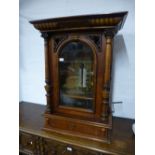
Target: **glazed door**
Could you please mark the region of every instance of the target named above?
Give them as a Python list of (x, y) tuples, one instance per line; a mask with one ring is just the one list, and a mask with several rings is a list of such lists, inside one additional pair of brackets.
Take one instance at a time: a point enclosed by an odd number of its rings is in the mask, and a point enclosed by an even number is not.
[(62, 106), (75, 108), (79, 108), (91, 110), (93, 111), (94, 107), (95, 95), (94, 91), (95, 87), (95, 76), (94, 55), (92, 49), (87, 45), (82, 42), (78, 41), (71, 41), (64, 46), (59, 53), (58, 63), (59, 69), (58, 67), (59, 73), (59, 87), (60, 105)]
[(54, 72), (52, 72), (53, 76), (52, 75), (53, 79), (52, 79), (54, 87), (53, 90), (53, 94), (54, 112), (59, 113), (75, 115), (94, 118), (95, 116), (100, 115), (102, 98), (102, 92), (103, 68), (103, 51), (99, 52), (94, 43), (90, 40), (83, 36), (78, 38), (70, 37), (59, 44), (57, 48), (53, 53), (52, 59)]

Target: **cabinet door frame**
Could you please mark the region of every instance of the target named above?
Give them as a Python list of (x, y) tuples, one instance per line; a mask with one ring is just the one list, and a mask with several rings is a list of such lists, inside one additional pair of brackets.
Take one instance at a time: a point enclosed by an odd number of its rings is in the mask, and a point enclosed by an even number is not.
[[(87, 34), (82, 34), (76, 33), (78, 34), (69, 35), (59, 43), (58, 48), (54, 48), (54, 39), (52, 36), (49, 41), (51, 51), (50, 51), (52, 60), (51, 69), (53, 85), (52, 99), (53, 109), (53, 113), (56, 113), (74, 116), (78, 116), (88, 118), (99, 118), (101, 114), (102, 100), (102, 90), (104, 71), (104, 49), (102, 49), (102, 41), (101, 44), (101, 51), (99, 51), (99, 50), (94, 42), (89, 38)], [(94, 91), (93, 89), (94, 95), (94, 104), (93, 108), (95, 108), (92, 110), (81, 108), (68, 107), (66, 106), (60, 105), (59, 86), (59, 68), (58, 64), (59, 60), (59, 53), (61, 50), (67, 43), (71, 42), (74, 41), (78, 41), (83, 43), (87, 45), (93, 51), (94, 61)]]

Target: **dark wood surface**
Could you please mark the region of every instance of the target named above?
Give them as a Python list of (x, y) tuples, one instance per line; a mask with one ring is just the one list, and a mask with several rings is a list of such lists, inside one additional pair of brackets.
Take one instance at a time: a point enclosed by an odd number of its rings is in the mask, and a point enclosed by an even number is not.
[(93, 151), (114, 155), (134, 155), (135, 141), (134, 143), (135, 137), (132, 131), (132, 125), (135, 121), (131, 119), (120, 118), (116, 117), (113, 117), (113, 125), (110, 144), (105, 143), (101, 142), (97, 142), (92, 140), (88, 140), (72, 136), (62, 134), (54, 133), (56, 132), (51, 132), (49, 133), (42, 130), (44, 126), (44, 119), (43, 115), (45, 110), (45, 106), (43, 105), (27, 103), (28, 102), (21, 102), (19, 106), (20, 106), (20, 123), (19, 121), (20, 127), (19, 126), (20, 132), (22, 132), (42, 137), (49, 139), (51, 141), (53, 140), (62, 143), (79, 147), (84, 149), (88, 149)]

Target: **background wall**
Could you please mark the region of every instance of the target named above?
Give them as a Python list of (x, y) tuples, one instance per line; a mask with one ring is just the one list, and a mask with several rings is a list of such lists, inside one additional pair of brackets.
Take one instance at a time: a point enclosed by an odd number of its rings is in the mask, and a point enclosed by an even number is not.
[(20, 51), (20, 87), (20, 101), (25, 101), (37, 103), (42, 104), (46, 104), (45, 95), (44, 84), (44, 49), (43, 40), (40, 36), (40, 34), (29, 22), (29, 20), (66, 16), (78, 15), (89, 14), (108, 13), (120, 11), (129, 11), (128, 17), (122, 30), (116, 35), (114, 42), (114, 46), (113, 81), (113, 87), (112, 98), (113, 102), (124, 102), (121, 104), (114, 104), (114, 111), (113, 115), (122, 117), (135, 118), (135, 99), (134, 76), (135, 78), (134, 69), (135, 63), (134, 59), (135, 52), (134, 54), (135, 47), (134, 43), (135, 35), (134, 29), (135, 15), (134, 0), (109, 0), (111, 1), (103, 0), (43, 0), (20, 0)]

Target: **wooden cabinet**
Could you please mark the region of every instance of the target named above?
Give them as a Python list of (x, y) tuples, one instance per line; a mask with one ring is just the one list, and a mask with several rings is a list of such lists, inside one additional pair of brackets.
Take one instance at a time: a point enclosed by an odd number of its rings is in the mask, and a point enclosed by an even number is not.
[(134, 155), (134, 135), (131, 127), (134, 120), (129, 119), (117, 118), (113, 117), (113, 127), (111, 135), (111, 142), (110, 144), (92, 140), (93, 139), (87, 139), (74, 136), (71, 136), (67, 134), (66, 135), (54, 132), (49, 132), (42, 130), (44, 123), (43, 117), (42, 114), (43, 114), (45, 110), (45, 106), (41, 105), (24, 102), (23, 102), (21, 103), (20, 104), (20, 120), (19, 143), (20, 153), (22, 155)]
[(110, 142), (110, 135), (112, 127), (112, 122), (110, 90), (112, 61), (112, 52), (113, 39), (116, 33), (122, 28), (128, 12), (121, 12), (119, 13), (105, 14), (68, 17), (31, 21), (35, 28), (41, 32), (45, 45), (45, 79), (46, 85), (45, 85), (47, 101), (47, 106), (44, 115), (45, 119), (44, 128), (45, 131), (54, 131), (61, 134), (66, 134), (87, 139), (91, 139), (97, 141)]

